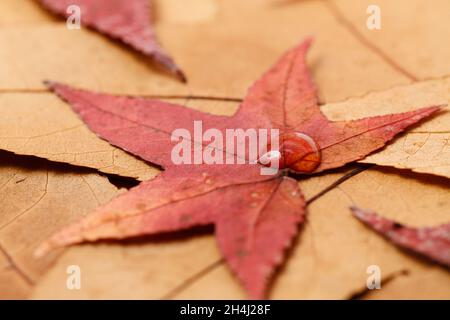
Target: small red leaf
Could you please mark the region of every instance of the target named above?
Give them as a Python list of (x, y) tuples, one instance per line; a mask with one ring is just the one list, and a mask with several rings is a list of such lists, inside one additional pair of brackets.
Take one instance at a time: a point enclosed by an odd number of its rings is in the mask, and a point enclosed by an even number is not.
[[(196, 225), (215, 224), (219, 246), (227, 262), (253, 298), (263, 298), (268, 283), (276, 268), (283, 260), (284, 251), (291, 243), (297, 232), (298, 225), (304, 221), (305, 202), (295, 180), (286, 176), (292, 171), (310, 174), (337, 167), (362, 158), (380, 148), (402, 130), (437, 111), (440, 107), (430, 107), (399, 114), (381, 116), (346, 122), (331, 122), (321, 113), (314, 86), (306, 66), (306, 53), (311, 40), (307, 41), (289, 51), (259, 80), (251, 87), (238, 112), (232, 117), (216, 116), (168, 103), (135, 97), (124, 97), (90, 92), (55, 83), (47, 83), (51, 89), (70, 104), (92, 131), (113, 144), (165, 169), (156, 179), (144, 183), (117, 198), (77, 223), (59, 232), (42, 245), (38, 253), (43, 254), (56, 247), (82, 242), (110, 238), (122, 238), (185, 229)], [(272, 150), (278, 157), (266, 157), (269, 164), (278, 159), (280, 171), (271, 176), (261, 175), (262, 160), (268, 153), (259, 158), (249, 158), (248, 144), (244, 156), (224, 147), (227, 141), (212, 145), (196, 134), (195, 121), (201, 121), (203, 131), (210, 129), (225, 138), (227, 130), (276, 129), (279, 134), (263, 143), (272, 148), (278, 138), (278, 150)], [(174, 137), (190, 146), (186, 156), (194, 160), (193, 164), (175, 164), (171, 156), (175, 145), (173, 131), (182, 128), (184, 133)], [(232, 162), (208, 164), (196, 158), (196, 147), (206, 146), (210, 152)], [(241, 164), (234, 160), (243, 160)]]
[(444, 265), (450, 267), (450, 224), (433, 227), (412, 228), (382, 217), (371, 211), (366, 211), (353, 206), (351, 209), (356, 217), (362, 221), (367, 225), (400, 247), (416, 252)]
[(181, 81), (186, 82), (186, 77), (173, 60), (158, 43), (153, 29), (151, 17), (151, 0), (44, 0), (40, 0), (43, 5), (53, 12), (64, 17), (69, 17), (72, 13), (68, 11), (69, 6), (76, 5), (80, 7), (81, 11), (81, 23), (86, 26), (96, 30), (113, 38), (121, 41), (141, 53), (150, 57), (157, 63), (178, 77)]

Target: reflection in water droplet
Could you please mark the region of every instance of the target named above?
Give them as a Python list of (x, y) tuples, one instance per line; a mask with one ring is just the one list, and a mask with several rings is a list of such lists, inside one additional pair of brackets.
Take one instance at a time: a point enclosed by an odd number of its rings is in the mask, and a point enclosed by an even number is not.
[(265, 165), (270, 165), (272, 161), (277, 160), (281, 158), (281, 153), (278, 151), (269, 151), (261, 156), (258, 161), (262, 164)]

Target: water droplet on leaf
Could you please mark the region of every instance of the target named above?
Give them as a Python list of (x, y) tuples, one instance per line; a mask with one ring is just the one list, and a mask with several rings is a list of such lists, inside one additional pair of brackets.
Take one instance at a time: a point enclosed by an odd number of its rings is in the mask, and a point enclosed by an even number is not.
[(321, 153), (320, 148), (316, 142), (308, 135), (300, 132), (288, 132), (281, 136), (282, 152), (282, 156), (280, 160), (280, 168), (288, 168), (293, 171), (301, 173), (309, 173), (314, 171), (321, 163)]

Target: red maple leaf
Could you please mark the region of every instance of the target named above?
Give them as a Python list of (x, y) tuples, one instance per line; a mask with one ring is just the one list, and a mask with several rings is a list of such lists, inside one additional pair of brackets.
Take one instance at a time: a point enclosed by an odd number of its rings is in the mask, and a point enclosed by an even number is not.
[(450, 224), (446, 224), (434, 227), (412, 228), (382, 217), (371, 211), (366, 211), (353, 206), (351, 209), (356, 217), (362, 221), (367, 225), (388, 239), (401, 247), (425, 256), (450, 268)]
[[(53, 248), (76, 243), (112, 238), (121, 238), (175, 231), (201, 225), (214, 224), (219, 247), (228, 264), (243, 284), (250, 297), (261, 298), (265, 296), (267, 285), (276, 268), (283, 260), (284, 252), (290, 245), (305, 217), (305, 200), (296, 180), (289, 176), (291, 171), (311, 174), (338, 167), (359, 159), (380, 148), (402, 130), (437, 111), (440, 107), (428, 107), (405, 113), (367, 118), (353, 121), (330, 122), (320, 111), (315, 87), (310, 77), (306, 63), (306, 54), (311, 40), (306, 41), (289, 51), (259, 80), (249, 90), (247, 96), (234, 116), (230, 117), (207, 114), (177, 105), (148, 99), (102, 94), (76, 89), (57, 83), (49, 83), (50, 88), (63, 99), (68, 101), (92, 131), (112, 144), (165, 169), (156, 179), (144, 182), (100, 208), (79, 222), (57, 233), (40, 247), (37, 254), (42, 254)], [(194, 134), (194, 121), (202, 121), (203, 130), (214, 129), (223, 134), (228, 128), (255, 129), (279, 129), (280, 170), (274, 175), (261, 175), (261, 165), (249, 157), (241, 164), (174, 164), (171, 154), (180, 141), (200, 147), (206, 143)], [(239, 155), (210, 144), (208, 149), (229, 160), (237, 160)], [(172, 133), (178, 128), (184, 128), (186, 133), (173, 140)]]
[(149, 0), (83, 0), (40, 0), (43, 5), (53, 12), (67, 18), (73, 14), (68, 8), (74, 5), (80, 7), (81, 19), (81, 24), (96, 30), (110, 37), (121, 41), (141, 53), (150, 57), (157, 63), (178, 77), (181, 81), (186, 82), (186, 77), (173, 60), (158, 43), (153, 29), (151, 17), (151, 1)]

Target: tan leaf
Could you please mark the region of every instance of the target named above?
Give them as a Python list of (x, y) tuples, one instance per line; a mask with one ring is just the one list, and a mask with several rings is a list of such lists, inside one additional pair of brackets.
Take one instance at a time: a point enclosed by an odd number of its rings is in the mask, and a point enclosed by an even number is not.
[[(199, 273), (210, 264), (214, 264), (216, 256), (216, 244), (211, 234), (198, 235), (198, 231), (194, 236), (183, 236), (169, 239), (140, 241), (123, 244), (98, 244), (69, 248), (39, 283), (34, 290), (32, 298), (39, 299), (157, 299), (164, 296), (178, 285)], [(66, 269), (68, 265), (78, 265), (81, 269), (81, 282), (82, 290), (68, 290), (65, 285), (67, 278)]]
[(96, 137), (71, 110), (70, 107), (51, 94), (28, 93), (30, 94), (6, 94), (0, 95), (0, 111), (3, 115), (0, 119), (0, 148), (19, 154), (31, 155), (55, 161), (94, 168), (104, 172), (138, 178), (142, 180), (152, 178), (158, 171), (140, 160)]
[[(150, 0), (154, 2), (156, 24), (183, 24), (200, 23), (212, 20), (216, 17), (218, 4), (218, 0), (192, 0), (188, 2), (181, 0)], [(53, 16), (38, 5), (36, 1), (32, 0), (2, 0), (0, 4), (0, 26), (15, 26), (25, 24), (35, 25), (39, 24), (58, 23), (62, 21)]]
[(37, 24), (49, 24), (56, 23), (57, 19), (56, 19), (46, 12), (40, 8), (36, 1), (24, 0), (4, 0), (0, 2), (0, 25), (2, 28), (7, 27), (13, 27), (21, 25), (28, 25), (31, 27)]
[(0, 267), (2, 271), (0, 273), (0, 299), (22, 299), (27, 297), (30, 291), (32, 285), (21, 273), (17, 271), (8, 254), (1, 250), (0, 255)]
[(181, 0), (156, 0), (154, 3), (154, 7), (156, 11), (156, 21), (161, 23), (185, 25), (186, 24), (203, 23), (214, 20), (218, 13), (218, 0), (193, 0), (189, 1)]
[(0, 158), (0, 186), (1, 190), (0, 205), (0, 266), (0, 298), (22, 298), (28, 295), (31, 288), (43, 273), (56, 259), (58, 253), (50, 255), (43, 259), (37, 260), (33, 257), (33, 252), (38, 244), (56, 230), (90, 212), (97, 206), (108, 201), (117, 194), (117, 190), (105, 177), (101, 177), (97, 174), (79, 170), (71, 170), (64, 166), (56, 165), (35, 159), (21, 158), (1, 151)]
[[(360, 162), (373, 163), (380, 165), (408, 169), (418, 172), (440, 175), (450, 178), (450, 114), (448, 106), (440, 114), (409, 131), (389, 145), (385, 149), (370, 156)], [(450, 78), (420, 82), (405, 86), (400, 86), (381, 92), (371, 93), (362, 98), (352, 99), (339, 103), (326, 104), (322, 109), (327, 115), (335, 120), (353, 119), (388, 112), (400, 112), (427, 105), (450, 105)]]
[[(450, 2), (446, 0), (435, 0), (431, 6), (428, 0), (399, 0), (395, 1), (385, 0), (372, 1), (368, 0), (332, 0), (331, 2), (337, 7), (344, 19), (350, 23), (352, 31), (359, 33), (372, 45), (384, 53), (387, 58), (393, 60), (399, 67), (418, 79), (433, 78), (450, 75), (450, 48), (444, 39), (450, 39), (450, 25), (448, 21), (448, 13), (450, 9)], [(381, 30), (369, 30), (366, 25), (366, 21), (370, 15), (366, 13), (368, 6), (375, 4), (381, 9)]]
[(437, 267), (428, 267), (418, 266), (411, 271), (405, 274), (401, 274), (391, 280), (383, 285), (380, 290), (370, 290), (362, 297), (365, 299), (401, 299), (416, 300), (439, 299), (448, 300), (450, 296), (450, 278), (447, 271)]

